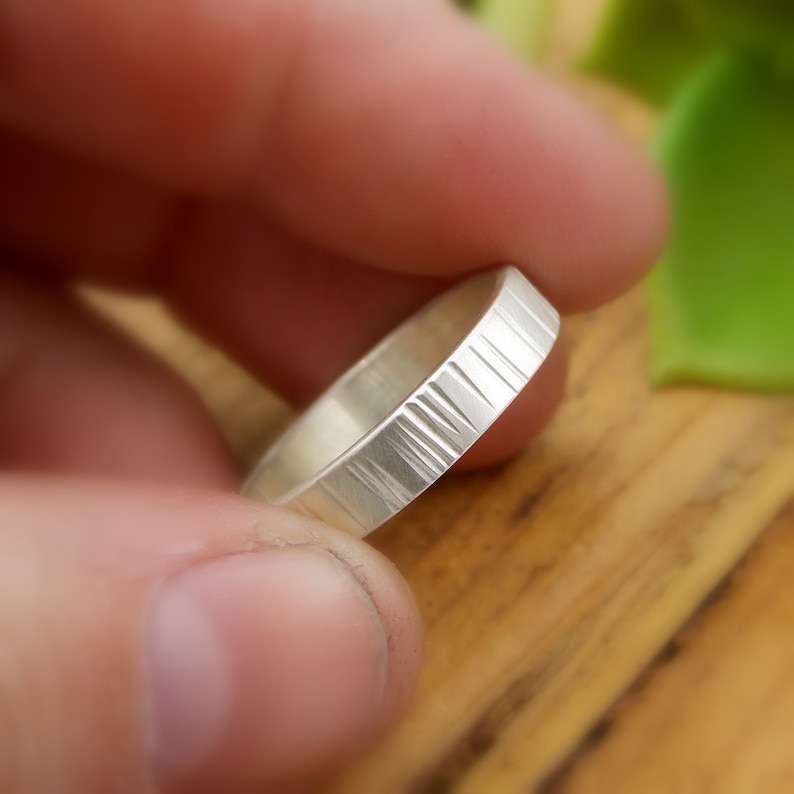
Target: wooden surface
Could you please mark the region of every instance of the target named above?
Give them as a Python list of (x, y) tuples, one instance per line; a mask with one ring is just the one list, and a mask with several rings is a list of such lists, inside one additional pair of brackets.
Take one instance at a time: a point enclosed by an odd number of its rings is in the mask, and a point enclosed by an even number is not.
[[(328, 794), (582, 792), (794, 792), (794, 400), (687, 388), (652, 393), (646, 384), (645, 314), (638, 290), (600, 311), (568, 322), (574, 357), (567, 395), (551, 426), (516, 461), (486, 473), (446, 478), (371, 540), (399, 566), (415, 590), (427, 625), (426, 663), (416, 702), (403, 724), (386, 743), (327, 787)], [(113, 310), (197, 385), (218, 417), (242, 462), (249, 462), (287, 416), (286, 410), (233, 366), (175, 328), (151, 305), (121, 304)], [(565, 72), (598, 7), (581, 0), (563, 4), (547, 67), (637, 137), (647, 134), (653, 115), (620, 97)]]

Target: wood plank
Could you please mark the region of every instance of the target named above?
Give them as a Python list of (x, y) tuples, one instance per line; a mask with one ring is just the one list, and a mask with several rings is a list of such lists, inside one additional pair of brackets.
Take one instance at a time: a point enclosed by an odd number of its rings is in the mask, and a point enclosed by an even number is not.
[(747, 560), (679, 636), (618, 707), (608, 714), (596, 735), (545, 788), (546, 794), (569, 794), (607, 790), (616, 793), (696, 792), (711, 791), (729, 794), (752, 792), (786, 792), (794, 790), (794, 633), (794, 500), (789, 502)]

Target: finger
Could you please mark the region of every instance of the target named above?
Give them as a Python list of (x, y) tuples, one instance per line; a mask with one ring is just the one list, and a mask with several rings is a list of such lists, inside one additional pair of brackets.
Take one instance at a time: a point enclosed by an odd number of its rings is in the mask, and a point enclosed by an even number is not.
[(170, 372), (94, 317), (67, 292), (0, 270), (0, 467), (86, 472), (151, 478), (231, 488), (235, 480), (229, 456), (205, 409), (181, 382)]
[(0, 249), (8, 258), (24, 263), (30, 268), (56, 275), (95, 281), (106, 285), (128, 287), (146, 286), (151, 270), (159, 264), (160, 252), (176, 226), (184, 203), (169, 192), (140, 179), (122, 175), (112, 169), (71, 156), (13, 134), (0, 127), (0, 173), (3, 179), (0, 194)]
[(608, 298), (635, 279), (656, 254), (665, 223), (660, 186), (644, 161), (539, 77), (529, 73), (448, 8), (436, 3), (333, 4), (318, 2), (236, 4), (234, 14), (218, 14), (215, 3), (165, 4), (149, 1), (123, 6), (102, 0), (10, 0), (0, 12), (13, 68), (6, 68), (0, 115), (5, 124), (185, 191), (247, 199), (298, 236), (343, 256), (395, 269), (446, 276), (506, 260), (522, 266), (550, 298), (564, 310), (578, 309)]
[(362, 543), (303, 518), (213, 492), (176, 491), (103, 484), (10, 478), (0, 486), (0, 625), (4, 639), (0, 691), (4, 712), (0, 733), (0, 768), (9, 791), (152, 791), (164, 782), (180, 791), (269, 790), (304, 783), (350, 759), (391, 726), (405, 707), (413, 689), (420, 659), (421, 631), (416, 608), (404, 582), (386, 560)]
[[(274, 385), (295, 404), (305, 405), (409, 314), (449, 285), (445, 282), (374, 270), (318, 251), (272, 229), (267, 230), (253, 218), (237, 211), (209, 207), (184, 235), (182, 250), (173, 253), (169, 289), (183, 318), (239, 357), (251, 370), (267, 374)], [(465, 467), (493, 464), (518, 452), (549, 418), (560, 399), (564, 388), (567, 356), (564, 345), (557, 344), (547, 362), (525, 388), (515, 404), (465, 458)]]
[(250, 209), (222, 202), (185, 202), (169, 196), (165, 192), (11, 136), (0, 134), (0, 172), (4, 174), (4, 190), (0, 191), (0, 247), (40, 271), (121, 286), (160, 288), (201, 333), (207, 334), (292, 401), (304, 402), (402, 319), (440, 291), (448, 282), (375, 270), (307, 244), (270, 225)]
[[(176, 311), (203, 335), (211, 338), (293, 404), (306, 405), (352, 363), (407, 316), (447, 286), (447, 281), (392, 273), (363, 266), (308, 245), (262, 222), (254, 213), (235, 206), (207, 203), (182, 213), (182, 222), (171, 244), (161, 248), (169, 266), (151, 274), (136, 266), (132, 252), (152, 246), (167, 202), (163, 195), (113, 178), (106, 172), (7, 138), (5, 151), (10, 154), (7, 172), (15, 174), (4, 202), (0, 193), (0, 232), (9, 247), (49, 270), (79, 274), (123, 284), (157, 283), (172, 299)], [(564, 379), (564, 367), (552, 364), (539, 373), (521, 397), (522, 411), (514, 408), (500, 424), (506, 431), (494, 432), (467, 457), (467, 465), (494, 462), (517, 451), (537, 430), (554, 407)], [(87, 217), (98, 232), (82, 237), (73, 233)], [(43, 214), (52, 224), (41, 223), (35, 209), (43, 204), (52, 208)], [(139, 235), (130, 240), (130, 226), (139, 228)]]
[(197, 210), (183, 228), (179, 243), (168, 252), (169, 266), (160, 284), (178, 315), (235, 356), (295, 404), (305, 405), (345, 369), (411, 313), (450, 284), (445, 281), (382, 271), (331, 254), (265, 225), (252, 213), (222, 205), (208, 205)]
[[(207, 207), (184, 232), (179, 250), (172, 251), (166, 291), (172, 295), (176, 311), (194, 327), (234, 354), (252, 371), (260, 373), (294, 404), (305, 406), (346, 369), (416, 309), (450, 285), (446, 282), (369, 268), (313, 248), (271, 228), (267, 229), (254, 217), (229, 208)], [(564, 344), (559, 344), (513, 405), (461, 462), (462, 469), (490, 465), (516, 454), (546, 423), (563, 394), (567, 356)]]

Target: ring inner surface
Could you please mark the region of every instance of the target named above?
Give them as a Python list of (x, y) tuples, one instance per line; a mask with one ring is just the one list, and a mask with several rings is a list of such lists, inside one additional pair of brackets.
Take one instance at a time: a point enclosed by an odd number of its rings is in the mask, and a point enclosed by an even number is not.
[(495, 281), (494, 273), (486, 273), (443, 295), (388, 336), (316, 401), (266, 455), (256, 476), (257, 491), (270, 502), (305, 484), (359, 441), (387, 417), (437, 368), (445, 361), (481, 318), (493, 294)]

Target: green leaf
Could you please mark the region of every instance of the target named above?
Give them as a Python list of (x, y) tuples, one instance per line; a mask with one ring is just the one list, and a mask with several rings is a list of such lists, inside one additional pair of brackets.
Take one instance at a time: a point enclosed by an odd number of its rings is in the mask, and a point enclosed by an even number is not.
[(794, 68), (794, 3), (790, 0), (683, 0), (693, 20), (719, 42), (768, 58), (775, 67), (790, 73)]
[(589, 51), (582, 57), (581, 68), (611, 80), (655, 104), (663, 104), (712, 51), (711, 39), (693, 21), (679, 0), (612, 0)]
[(554, 4), (554, 0), (470, 0), (468, 4), (470, 10), (488, 30), (517, 52), (528, 60), (537, 60), (541, 53), (550, 24)]
[(652, 377), (656, 384), (687, 382), (766, 390), (794, 389), (794, 84), (752, 58), (724, 55), (707, 66), (668, 109), (655, 148), (670, 183), (675, 219), (668, 248), (647, 282), (651, 321)]

